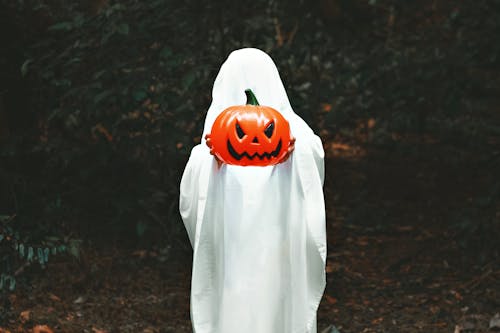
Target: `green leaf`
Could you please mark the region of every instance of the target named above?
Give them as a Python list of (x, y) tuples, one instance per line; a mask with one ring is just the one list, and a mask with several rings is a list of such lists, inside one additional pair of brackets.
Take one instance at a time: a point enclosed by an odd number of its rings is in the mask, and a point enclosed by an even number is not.
[(79, 258), (79, 254), (80, 254), (78, 246), (75, 244), (71, 244), (68, 250), (69, 254), (76, 258)]
[(106, 17), (109, 17), (116, 12), (123, 11), (125, 8), (125, 6), (121, 4), (115, 4), (113, 5), (108, 7), (105, 12)]
[(132, 95), (135, 101), (139, 102), (143, 100), (147, 97), (147, 95), (146, 91), (142, 90), (135, 90)]
[(49, 256), (49, 252), (50, 252), (48, 248), (45, 248), (43, 251), (43, 259), (46, 264), (48, 261)]
[(74, 18), (73, 20), (75, 28), (76, 27), (82, 27), (85, 22), (85, 18), (84, 15), (80, 14), (77, 14)]
[(196, 73), (193, 71), (191, 71), (184, 76), (182, 80), (182, 84), (185, 90), (189, 89), (196, 78)]
[(37, 256), (39, 264), (42, 265), (44, 264), (44, 259), (43, 250), (40, 248), (38, 248), (37, 251)]
[(97, 80), (98, 79), (104, 74), (108, 71), (106, 70), (102, 70), (100, 71), (99, 71), (93, 74), (93, 79)]
[(113, 90), (106, 90), (96, 95), (93, 100), (96, 105), (100, 103), (101, 101), (105, 100), (105, 99), (113, 94)]
[(165, 58), (165, 59), (170, 57), (173, 53), (171, 49), (169, 47), (165, 47), (161, 49), (160, 54), (159, 54), (161, 58)]
[(80, 256), (80, 245), (82, 241), (78, 239), (71, 239), (68, 246), (68, 250), (69, 254), (78, 259)]
[(65, 63), (66, 66), (74, 63), (80, 63), (82, 59), (79, 57), (75, 57), (69, 60), (69, 61)]
[(32, 261), (34, 256), (34, 252), (32, 247), (29, 247), (28, 250), (27, 261), (30, 262)]
[(73, 29), (73, 23), (71, 22), (60, 22), (53, 25), (48, 28), (49, 31), (60, 31), (60, 30), (64, 31), (68, 31), (72, 29)]
[(25, 249), (24, 244), (20, 243), (22, 244), (19, 244), (19, 256), (22, 258), (24, 258), (25, 254)]
[(57, 87), (70, 87), (72, 82), (70, 80), (66, 79), (53, 79), (52, 81), (51, 79), (51, 84), (52, 84)]
[(9, 290), (12, 291), (14, 290), (16, 286), (16, 282), (15, 277), (11, 276), (10, 275), (10, 279)]
[(128, 35), (129, 31), (129, 25), (125, 23), (123, 23), (116, 26), (116, 31), (120, 34), (124, 35)]
[(21, 74), (24, 78), (27, 75), (29, 66), (33, 61), (32, 59), (28, 59), (22, 64), (21, 69)]
[(44, 70), (41, 74), (42, 78), (47, 79), (45, 80), (49, 80), (53, 78), (54, 76), (54, 72), (49, 70), (45, 71)]
[(143, 236), (147, 228), (147, 226), (146, 224), (142, 222), (138, 222), (136, 225), (136, 231), (137, 235), (139, 238)]
[(111, 30), (111, 31), (106, 32), (102, 37), (101, 40), (101, 44), (106, 44), (109, 39), (114, 33), (115, 32)]

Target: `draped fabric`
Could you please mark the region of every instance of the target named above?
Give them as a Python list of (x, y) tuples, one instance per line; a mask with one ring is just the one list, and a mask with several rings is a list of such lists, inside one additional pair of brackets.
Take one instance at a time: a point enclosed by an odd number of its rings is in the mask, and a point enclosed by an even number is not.
[(217, 115), (229, 106), (246, 104), (245, 89), (252, 89), (261, 105), (273, 107), (289, 121), (292, 134), (296, 139), (294, 151), (286, 162), (269, 167), (244, 167), (223, 164), (219, 166), (204, 141), (193, 148), (182, 178), (180, 188), (180, 212), (194, 250), (191, 291), (191, 317), (194, 333), (316, 333), (316, 312), (325, 287), (326, 240), (324, 199), (322, 190), (324, 175), (324, 155), (321, 141), (301, 118), (294, 113), (276, 67), (268, 55), (258, 49), (242, 49), (232, 52), (222, 66), (213, 86), (212, 103), (206, 115), (203, 137), (209, 132)]

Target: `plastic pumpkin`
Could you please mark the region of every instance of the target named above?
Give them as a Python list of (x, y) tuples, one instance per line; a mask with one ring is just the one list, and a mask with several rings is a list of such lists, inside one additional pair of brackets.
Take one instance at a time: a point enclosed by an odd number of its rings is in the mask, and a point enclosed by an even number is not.
[(246, 89), (247, 105), (232, 106), (224, 110), (216, 119), (209, 135), (213, 153), (224, 163), (243, 166), (265, 166), (274, 165), (282, 162), (287, 153), (291, 138), (289, 122), (276, 110), (267, 106), (260, 106), (252, 90)]

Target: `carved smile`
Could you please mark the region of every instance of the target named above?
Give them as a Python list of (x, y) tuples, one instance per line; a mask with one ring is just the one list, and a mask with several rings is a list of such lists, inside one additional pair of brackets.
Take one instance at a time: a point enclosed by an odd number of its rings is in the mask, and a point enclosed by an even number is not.
[(282, 147), (282, 143), (281, 138), (275, 150), (269, 153), (265, 152), (261, 154), (257, 153), (250, 155), (246, 152), (240, 153), (242, 154), (237, 153), (233, 146), (231, 144), (229, 140), (227, 140), (227, 148), (232, 157), (239, 161), (240, 160), (244, 157), (246, 157), (251, 160), (252, 160), (256, 157), (258, 157), (261, 161), (265, 158), (269, 159), (272, 157), (277, 157), (280, 152)]

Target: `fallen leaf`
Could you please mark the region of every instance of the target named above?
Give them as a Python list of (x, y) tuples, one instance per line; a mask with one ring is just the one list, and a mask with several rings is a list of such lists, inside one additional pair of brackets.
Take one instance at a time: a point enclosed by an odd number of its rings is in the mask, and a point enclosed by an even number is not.
[(337, 303), (337, 299), (331, 296), (325, 294), (325, 298), (327, 302), (327, 303), (331, 304), (335, 304)]
[(463, 300), (463, 296), (462, 298), (461, 294), (454, 290), (451, 290), (450, 292), (455, 298), (456, 299), (460, 301)]
[(37, 326), (33, 327), (33, 333), (54, 333), (52, 329), (51, 329), (46, 325), (35, 325)]
[(411, 231), (415, 228), (412, 226), (397, 226), (396, 228), (397, 230), (402, 232), (407, 231)]
[(326, 112), (330, 112), (332, 109), (332, 105), (327, 103), (325, 103), (321, 105), (323, 111)]
[(349, 145), (340, 143), (333, 143), (332, 146), (333, 149), (336, 150), (349, 150), (352, 148)]
[(434, 324), (434, 326), (442, 328), (446, 327), (448, 324), (445, 322), (438, 322)]
[(147, 257), (147, 255), (148, 251), (146, 250), (137, 250), (131, 253), (133, 254), (131, 255), (136, 256), (142, 259), (143, 258)]
[(82, 296), (79, 296), (78, 298), (73, 301), (73, 303), (78, 304), (84, 303), (86, 301), (86, 297)]
[(361, 246), (365, 246), (369, 245), (369, 242), (365, 239), (361, 239), (357, 241), (357, 245)]
[(21, 322), (25, 322), (29, 320), (31, 312), (30, 310), (25, 310), (27, 311), (22, 311), (20, 314), (20, 318)]
[(489, 330), (500, 330), (500, 313), (497, 313), (490, 319), (489, 324)]
[(93, 128), (93, 131), (96, 131), (102, 134), (106, 139), (109, 142), (113, 141), (113, 137), (105, 127), (100, 123)]

